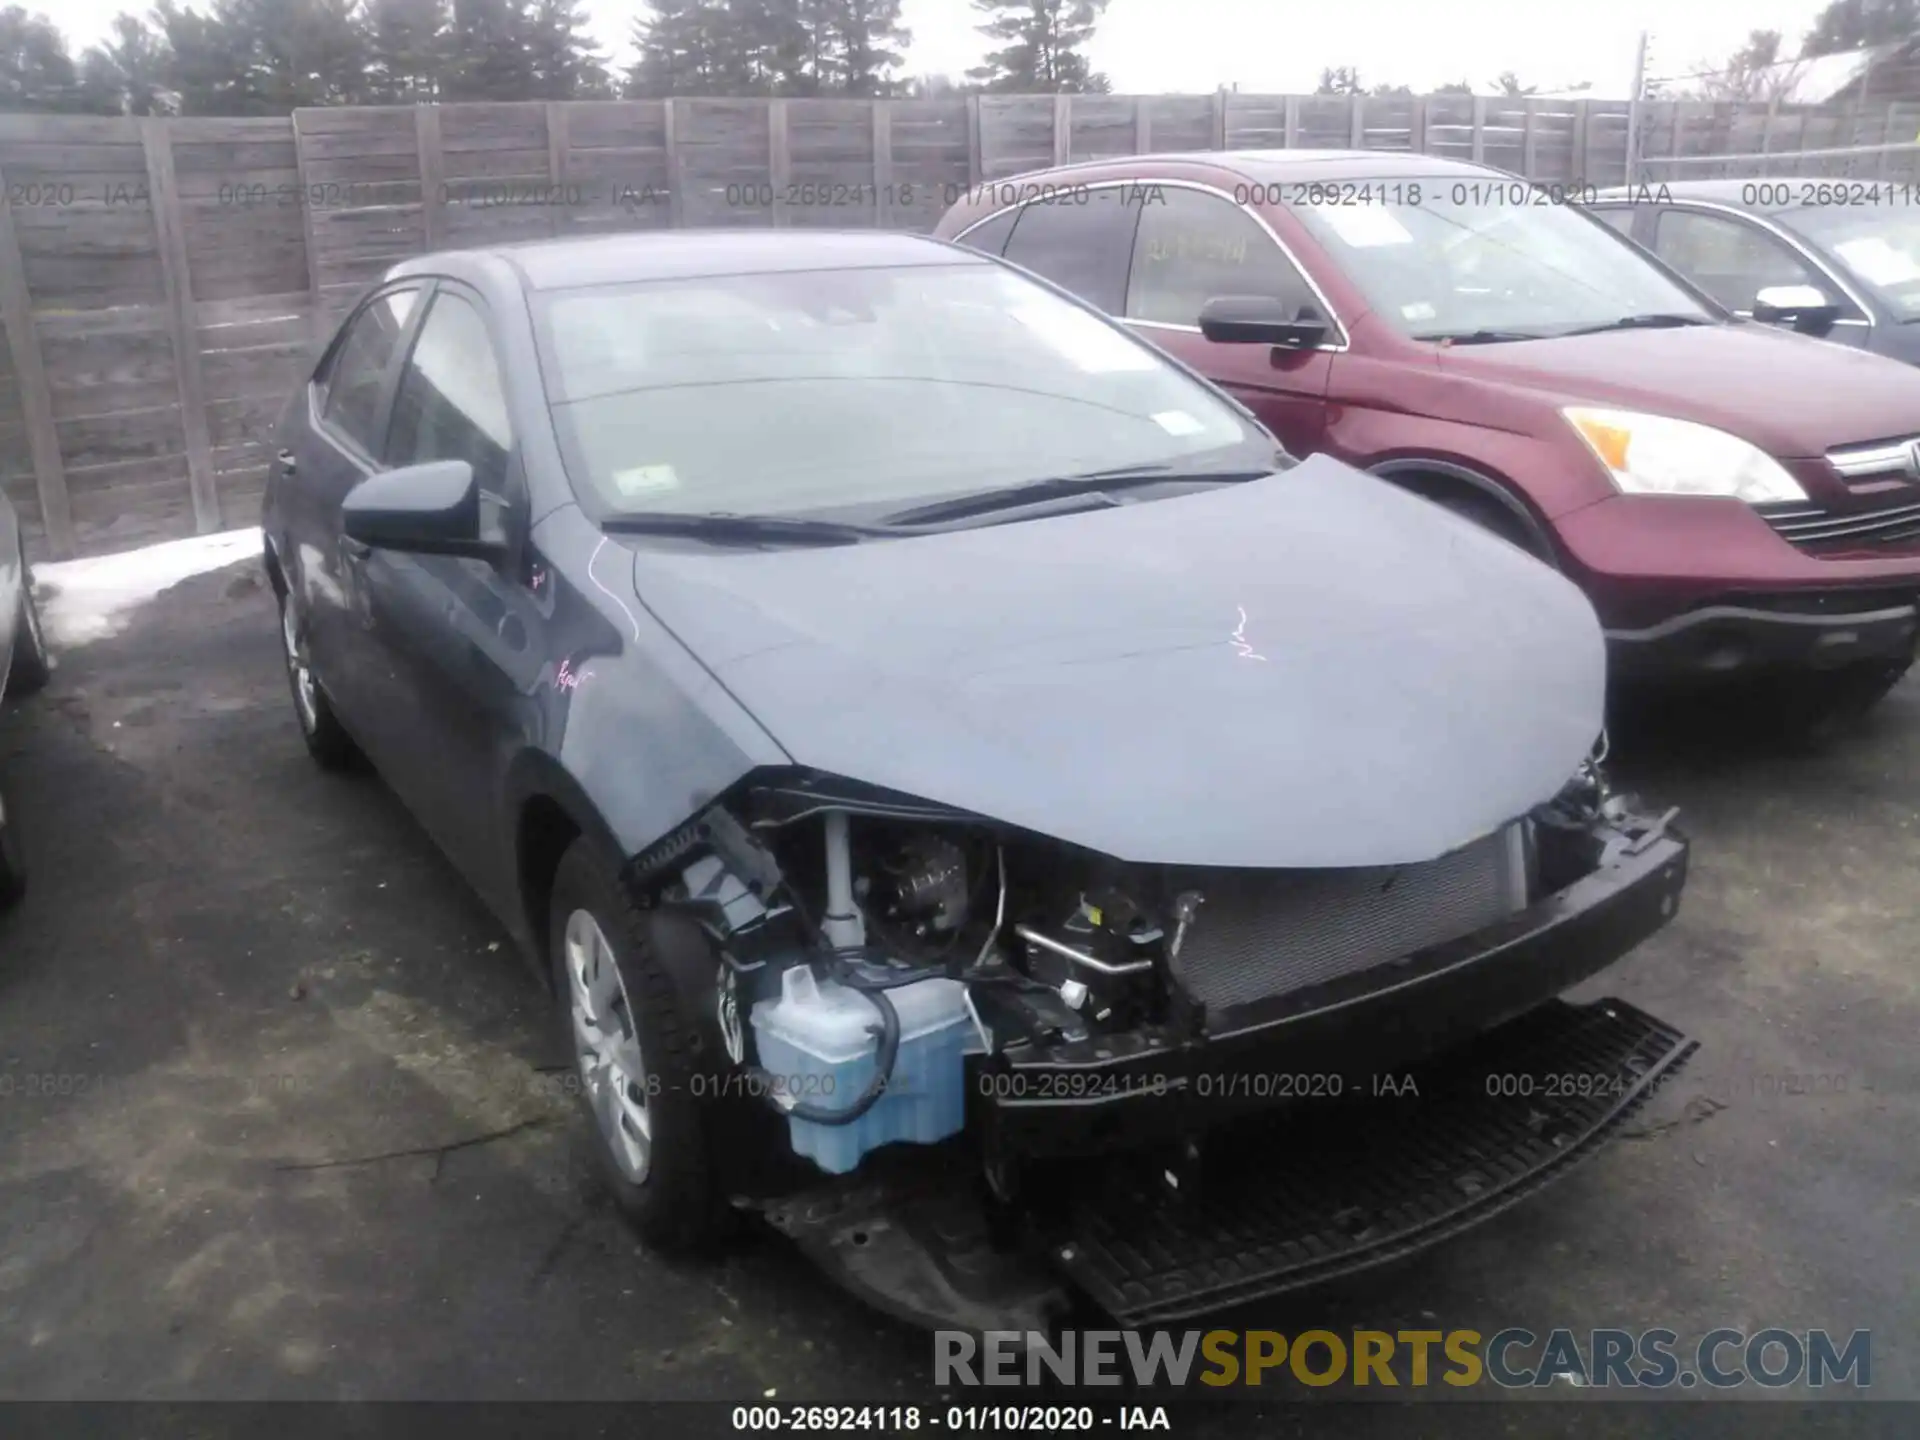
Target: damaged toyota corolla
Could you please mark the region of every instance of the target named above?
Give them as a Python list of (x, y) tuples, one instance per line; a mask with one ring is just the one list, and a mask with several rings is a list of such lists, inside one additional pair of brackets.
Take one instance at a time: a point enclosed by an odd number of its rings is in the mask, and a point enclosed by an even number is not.
[(1654, 934), (1677, 911), (1688, 849), (1672, 822), (1611, 793), (1602, 770), (1603, 636), (1575, 586), (1496, 536), (1327, 457), (1296, 463), (1239, 404), (1073, 298), (998, 261), (922, 237), (792, 232), (614, 237), (425, 256), (399, 266), (354, 309), (287, 410), (265, 504), (266, 553), (300, 732), (323, 764), (371, 760), (550, 979), (608, 1185), (645, 1237), (662, 1248), (706, 1244), (740, 1213), (758, 1213), (877, 1303), (927, 1324), (1030, 1324), (1087, 1301), (1131, 1324), (1177, 1318), (1405, 1255), (1498, 1212), (1593, 1151), (1693, 1047), (1625, 1002), (1558, 998)]

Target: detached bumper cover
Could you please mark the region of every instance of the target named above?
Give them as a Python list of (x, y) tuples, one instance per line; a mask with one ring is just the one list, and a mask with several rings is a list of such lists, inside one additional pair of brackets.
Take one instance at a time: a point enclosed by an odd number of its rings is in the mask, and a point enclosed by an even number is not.
[[(1597, 1151), (1697, 1047), (1672, 1028), (1615, 999), (1577, 1008), (1553, 1001), (1398, 1081), (1396, 1095), (1352, 1094), (1235, 1125), (1215, 1136), (1198, 1166), (1152, 1151), (1056, 1167), (1048, 1186), (1049, 1208), (1016, 1244), (990, 1226), (967, 1153), (894, 1153), (870, 1171), (837, 1178), (769, 1207), (766, 1217), (845, 1287), (892, 1315), (927, 1328), (1046, 1330), (1088, 1300), (1129, 1328), (1166, 1324), (1393, 1263), (1452, 1238), (1536, 1193)], [(1184, 1165), (1177, 1187), (1165, 1182), (1169, 1165)]]
[(1002, 1142), (1016, 1150), (1045, 1154), (1102, 1151), (1209, 1128), (1240, 1108), (1266, 1108), (1295, 1098), (1312, 1103), (1339, 1083), (1345, 1091), (1449, 1049), (1545, 1003), (1612, 964), (1666, 924), (1677, 911), (1687, 867), (1687, 843), (1667, 832), (1504, 921), (1454, 942), (1313, 987), (1206, 1015), (1199, 1036), (1166, 1027), (1072, 1044), (1009, 1049), (976, 1076), (972, 1087)]
[(1055, 1263), (1080, 1289), (1125, 1327), (1164, 1324), (1326, 1281), (1412, 1255), (1487, 1220), (1539, 1190), (1596, 1150), (1697, 1048), (1675, 1030), (1622, 1002), (1609, 1000), (1578, 1008), (1556, 1002), (1415, 1077), (1420, 1096), (1370, 1097), (1286, 1116), (1217, 1148), (1239, 1163), (1232, 1169), (1172, 1188), (1150, 1165), (1109, 1163), (1097, 1185), (1086, 1185), (1052, 1252)]

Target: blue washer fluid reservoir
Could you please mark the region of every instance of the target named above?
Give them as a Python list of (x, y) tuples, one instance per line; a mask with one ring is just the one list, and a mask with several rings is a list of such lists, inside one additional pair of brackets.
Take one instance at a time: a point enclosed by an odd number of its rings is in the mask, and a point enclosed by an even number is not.
[[(895, 1066), (885, 1095), (859, 1119), (840, 1126), (788, 1117), (792, 1148), (830, 1173), (851, 1172), (868, 1151), (892, 1141), (932, 1144), (958, 1133), (964, 1126), (964, 1055), (976, 1039), (963, 984), (954, 979), (930, 978), (886, 991), (899, 1016), (901, 1037)], [(756, 1002), (749, 1013), (761, 1067), (795, 1100), (823, 1109), (848, 1109), (864, 1092), (876, 1069), (880, 1012), (862, 992), (830, 980), (820, 981), (804, 963), (784, 971), (780, 996)]]

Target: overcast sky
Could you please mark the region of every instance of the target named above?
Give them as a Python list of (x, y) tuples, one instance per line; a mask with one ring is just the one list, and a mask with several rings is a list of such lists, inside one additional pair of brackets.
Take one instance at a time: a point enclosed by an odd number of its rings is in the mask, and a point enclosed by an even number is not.
[[(1616, 0), (1579, 7), (1561, 0), (1231, 0), (1111, 0), (1091, 53), (1121, 93), (1205, 92), (1222, 83), (1272, 93), (1311, 91), (1323, 66), (1355, 65), (1366, 84), (1403, 83), (1419, 90), (1461, 79), (1483, 88), (1499, 73), (1513, 69), (1526, 82), (1554, 90), (1589, 80), (1597, 97), (1624, 97), (1630, 89), (1637, 35), (1643, 29), (1653, 32), (1652, 74), (1665, 76), (1695, 70), (1701, 61), (1717, 63), (1739, 46), (1751, 28), (1780, 28), (1791, 52), (1821, 6), (1820, 0)], [(983, 44), (969, 0), (904, 0), (904, 16), (914, 35), (906, 73), (944, 73), (958, 77), (980, 60)], [(29, 8), (50, 12), (79, 50), (102, 35), (113, 13), (144, 7), (140, 0), (23, 0)], [(644, 0), (585, 0), (604, 45), (624, 63), (633, 19), (644, 11)]]

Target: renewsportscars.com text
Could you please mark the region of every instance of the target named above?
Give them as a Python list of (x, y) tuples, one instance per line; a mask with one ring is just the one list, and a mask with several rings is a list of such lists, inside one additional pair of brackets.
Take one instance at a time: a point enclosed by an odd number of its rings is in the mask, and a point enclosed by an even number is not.
[(1871, 1386), (1871, 1331), (1854, 1330), (1841, 1337), (1822, 1329), (1716, 1329), (1687, 1344), (1671, 1329), (1555, 1328), (1543, 1334), (1512, 1326), (1486, 1335), (1474, 1330), (1307, 1330), (1291, 1335), (1275, 1331), (1076, 1331), (1053, 1338), (1036, 1331), (934, 1332), (934, 1384), (999, 1386), (1042, 1385), (1171, 1387), (1352, 1386), (1401, 1387), (1492, 1385), (1507, 1388), (1570, 1385), (1626, 1389), (1847, 1386), (1861, 1391)]

